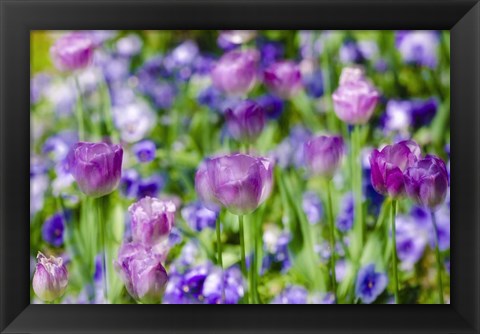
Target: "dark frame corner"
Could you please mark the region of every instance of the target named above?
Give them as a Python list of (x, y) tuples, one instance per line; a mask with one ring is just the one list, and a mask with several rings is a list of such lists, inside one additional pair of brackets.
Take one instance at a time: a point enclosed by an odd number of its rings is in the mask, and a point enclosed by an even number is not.
[[(1, 48), (0, 117), (0, 332), (5, 333), (30, 332), (141, 332), (169, 331), (214, 332), (383, 332), (480, 333), (480, 175), (480, 3), (476, 0), (422, 0), (418, 1), (346, 0), (265, 0), (244, 2), (221, 0), (199, 1), (188, 0), (168, 1), (101, 0), (97, 1), (53, 0), (0, 0)], [(240, 306), (216, 308), (185, 306), (159, 306), (105, 305), (89, 306), (29, 305), (28, 221), (29, 185), (27, 178), (29, 166), (29, 32), (33, 29), (119, 29), (172, 29), (180, 27), (185, 29), (250, 28), (385, 29), (447, 29), (451, 31), (451, 106), (454, 115), (451, 120), (452, 138), (452, 222), (452, 296), (451, 305), (439, 306), (413, 305), (355, 307), (300, 307), (288, 306), (278, 307)]]

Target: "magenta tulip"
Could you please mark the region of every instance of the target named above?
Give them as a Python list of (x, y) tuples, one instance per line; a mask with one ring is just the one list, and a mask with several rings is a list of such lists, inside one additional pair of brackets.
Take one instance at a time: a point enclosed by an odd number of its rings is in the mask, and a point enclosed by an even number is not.
[(340, 166), (344, 152), (344, 145), (342, 137), (338, 136), (328, 136), (322, 135), (309, 139), (304, 145), (304, 156), (306, 165), (312, 174), (332, 178), (335, 172)]
[(78, 142), (71, 149), (67, 157), (67, 167), (70, 172), (76, 181), (81, 191), (87, 195), (93, 197), (100, 197), (108, 194), (116, 189), (120, 181), (123, 153), (123, 149), (118, 145), (112, 145), (105, 143), (100, 143)]
[(125, 285), (128, 292), (134, 299), (142, 303), (149, 304), (160, 303), (168, 278), (167, 272), (160, 262), (161, 257), (139, 243), (132, 242), (123, 245), (119, 250), (117, 261), (114, 262), (115, 269), (120, 276)]
[(265, 125), (265, 111), (260, 105), (255, 102), (250, 100), (247, 100), (242, 102), (233, 108), (228, 108), (225, 113), (228, 131), (236, 140), (247, 142), (253, 142), (260, 136)]
[(420, 157), (420, 148), (414, 141), (403, 141), (392, 145), (387, 145), (380, 151), (374, 149), (370, 157), (371, 173), (371, 182), (374, 188), (378, 193), (395, 198), (401, 197), (405, 192), (404, 171), (415, 164)]
[(411, 167), (406, 170), (405, 175), (405, 184), (407, 193), (417, 204), (434, 209), (444, 202), (447, 192), (449, 183), (448, 174), (444, 161), (437, 157), (432, 155), (428, 155), (423, 159), (419, 160)]
[(174, 224), (175, 213), (176, 209), (175, 204), (171, 201), (164, 201), (147, 196), (141, 199), (137, 202), (131, 205), (128, 210), (131, 216), (132, 240), (149, 247), (154, 246), (167, 238)]
[(255, 85), (257, 74), (257, 64), (259, 59), (259, 55), (258, 51), (250, 49), (251, 50), (234, 50), (229, 52), (222, 56), (212, 71), (211, 74), (213, 85), (218, 89), (230, 95), (246, 95)]
[(64, 294), (68, 284), (68, 272), (61, 257), (55, 258), (57, 257), (51, 256), (48, 258), (43, 254), (40, 251), (37, 256), (37, 260), (36, 269), (34, 274), (32, 283), (35, 294), (42, 300), (46, 302), (51, 302), (59, 298)]
[(271, 65), (266, 69), (264, 71), (264, 75), (263, 79), (266, 86), (276, 95), (284, 99), (288, 99), (294, 96), (302, 87), (302, 76), (298, 65), (292, 61), (280, 61)]
[(215, 210), (219, 206), (223, 206), (236, 215), (244, 215), (252, 212), (268, 198), (272, 189), (273, 181), (273, 163), (269, 160), (262, 157), (258, 157), (242, 154), (234, 154), (206, 159), (200, 166), (196, 174), (195, 181), (196, 190), (199, 197), (207, 208)]
[(332, 96), (334, 107), (334, 111), (341, 120), (351, 125), (360, 124), (365, 124), (371, 117), (373, 113), (380, 96), (379, 92), (375, 88), (364, 76), (362, 71), (357, 68), (344, 68), (340, 78), (340, 85)]
[(54, 64), (59, 70), (66, 71), (72, 71), (85, 68), (92, 62), (94, 51), (94, 44), (90, 37), (86, 34), (81, 32), (73, 32), (61, 36), (50, 49), (51, 56)]

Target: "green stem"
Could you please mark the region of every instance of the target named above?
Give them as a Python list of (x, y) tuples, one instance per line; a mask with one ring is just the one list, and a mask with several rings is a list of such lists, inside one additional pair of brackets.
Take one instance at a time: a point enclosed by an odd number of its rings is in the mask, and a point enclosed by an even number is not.
[(397, 269), (398, 263), (397, 253), (396, 240), (396, 229), (395, 225), (396, 209), (397, 202), (396, 200), (392, 200), (391, 220), (392, 226), (392, 239), (393, 247), (392, 245), (393, 253), (393, 275), (394, 289), (395, 303), (399, 305), (399, 298), (398, 277), (398, 273)]
[(74, 80), (78, 96), (79, 101), (77, 103), (76, 113), (78, 129), (79, 140), (81, 141), (85, 140), (84, 120), (83, 99), (83, 98), (79, 82), (77, 76), (74, 76)]
[(251, 275), (251, 287), (250, 289), (253, 303), (256, 304), (258, 303), (258, 292), (257, 288), (258, 284), (258, 253), (257, 249), (258, 245), (259, 234), (257, 230), (257, 220), (253, 219), (252, 225), (253, 227), (252, 232), (253, 230), (253, 259), (250, 273)]
[(105, 196), (98, 199), (97, 201), (98, 219), (100, 239), (102, 258), (102, 268), (104, 288), (104, 300), (108, 305), (108, 286), (106, 258), (107, 254), (106, 245), (105, 233), (106, 219), (105, 215), (107, 210), (106, 211), (105, 201), (106, 199)]
[(335, 234), (334, 236), (335, 231), (333, 215), (333, 210), (331, 194), (331, 180), (327, 180), (327, 194), (328, 200), (329, 222), (330, 239), (331, 255), (330, 259), (332, 287), (333, 293), (335, 297), (335, 301), (338, 302), (337, 295), (336, 277), (335, 266), (336, 268), (335, 261)]
[(435, 215), (433, 211), (431, 211), (431, 218), (434, 229), (435, 243), (435, 251), (437, 267), (437, 282), (438, 286), (439, 302), (440, 304), (444, 304), (444, 300), (443, 287), (441, 273), (442, 275), (442, 265), (439, 248), (438, 233), (438, 229), (437, 227)]
[[(239, 223), (240, 243), (241, 251), (241, 266), (242, 272), (244, 277), (248, 279), (248, 275), (246, 267), (245, 245), (244, 234), (243, 219), (243, 215), (239, 215), (238, 217)], [(248, 290), (245, 291), (245, 292), (245, 300), (248, 304), (249, 302)]]
[(351, 173), (352, 191), (354, 198), (354, 229), (356, 232), (356, 237), (357, 241), (355, 251), (354, 249), (354, 254), (358, 256), (363, 248), (364, 243), (365, 227), (363, 216), (363, 210), (362, 175), (362, 167), (360, 169), (359, 152), (361, 138), (360, 133), (360, 125), (356, 125), (351, 132)]
[[(220, 219), (217, 219), (216, 224), (216, 228), (217, 248), (217, 256), (218, 263), (221, 268), (222, 272), (222, 278), (223, 276), (223, 264), (222, 255), (221, 236), (221, 229), (220, 231), (221, 224)], [(224, 302), (225, 298), (225, 292), (224, 287), (222, 282), (222, 302)]]

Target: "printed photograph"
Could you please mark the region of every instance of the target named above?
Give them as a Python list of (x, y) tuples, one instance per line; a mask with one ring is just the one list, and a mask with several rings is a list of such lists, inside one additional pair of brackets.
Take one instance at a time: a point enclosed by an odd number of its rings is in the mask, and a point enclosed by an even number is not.
[(30, 302), (34, 304), (449, 304), (450, 296), (450, 31), (251, 30), (65, 31), (30, 31)]

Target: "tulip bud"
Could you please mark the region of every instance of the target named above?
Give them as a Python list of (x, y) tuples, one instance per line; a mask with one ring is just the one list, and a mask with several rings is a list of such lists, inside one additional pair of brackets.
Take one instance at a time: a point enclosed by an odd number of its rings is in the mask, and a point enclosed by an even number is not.
[(124, 283), (129, 294), (136, 300), (142, 303), (149, 304), (160, 303), (168, 278), (167, 272), (160, 262), (161, 257), (138, 243), (133, 242), (122, 245), (119, 251), (117, 261), (114, 262), (115, 269), (119, 274)]
[(130, 206), (128, 210), (131, 216), (132, 236), (133, 240), (149, 247), (154, 246), (158, 243), (167, 238), (174, 224), (174, 217), (176, 208), (174, 203), (171, 201), (162, 201), (158, 199), (147, 196)]
[(313, 174), (323, 176), (328, 178), (332, 178), (335, 172), (339, 167), (341, 163), (344, 151), (344, 145), (342, 137), (338, 136), (326, 136), (322, 135), (309, 139), (304, 145), (304, 154), (305, 162), (308, 168)]
[(213, 85), (218, 89), (230, 95), (246, 95), (253, 87), (255, 85), (257, 73), (257, 66), (259, 55), (256, 50), (235, 50), (229, 52), (222, 56), (212, 71), (211, 74)]
[(365, 78), (362, 71), (357, 68), (345, 68), (342, 72), (340, 79), (340, 85), (332, 96), (335, 112), (340, 119), (345, 122), (352, 125), (359, 124), (364, 124), (369, 120), (373, 113), (380, 95), (373, 85)]
[(244, 215), (252, 212), (268, 198), (272, 189), (273, 181), (273, 163), (269, 160), (262, 157), (258, 157), (242, 154), (232, 154), (208, 159), (201, 164), (196, 174), (195, 181), (195, 188), (200, 199), (207, 208), (214, 210), (220, 205), (225, 207), (234, 214), (239, 215)]
[(55, 258), (57, 257), (51, 256), (48, 258), (43, 254), (40, 251), (37, 256), (37, 263), (32, 283), (35, 294), (42, 300), (46, 302), (51, 302), (57, 299), (63, 295), (68, 285), (68, 272), (61, 257)]
[(404, 172), (406, 169), (414, 165), (416, 161), (420, 158), (420, 148), (414, 141), (404, 141), (391, 145), (387, 145), (380, 151), (374, 149), (370, 157), (371, 173), (371, 181), (372, 185), (377, 192), (383, 195), (397, 198), (403, 195), (405, 191)]
[(67, 168), (76, 181), (81, 191), (89, 196), (96, 197), (100, 197), (108, 194), (115, 190), (119, 183), (121, 175), (121, 170), (123, 154), (123, 149), (118, 145), (110, 145), (106, 143), (99, 143), (77, 142), (71, 149), (67, 157)]
[(302, 76), (299, 67), (293, 61), (279, 61), (268, 67), (264, 72), (264, 83), (273, 93), (285, 99), (288, 99), (294, 96), (302, 87)]
[(447, 192), (449, 183), (447, 170), (444, 162), (439, 157), (428, 155), (423, 159), (418, 161), (411, 167), (406, 170), (405, 175), (405, 184), (407, 193), (417, 204), (434, 209), (444, 202)]
[(71, 71), (81, 69), (87, 67), (91, 62), (93, 58), (94, 44), (87, 34), (79, 32), (73, 32), (60, 37), (51, 48), (50, 51), (53, 62), (58, 69), (64, 71)]
[(234, 108), (229, 108), (225, 111), (225, 115), (229, 132), (236, 140), (250, 142), (255, 141), (260, 135), (265, 125), (265, 113), (262, 107), (253, 101), (247, 100), (242, 102)]

